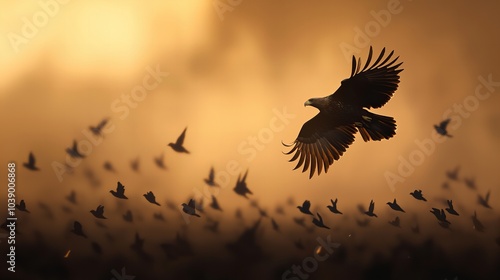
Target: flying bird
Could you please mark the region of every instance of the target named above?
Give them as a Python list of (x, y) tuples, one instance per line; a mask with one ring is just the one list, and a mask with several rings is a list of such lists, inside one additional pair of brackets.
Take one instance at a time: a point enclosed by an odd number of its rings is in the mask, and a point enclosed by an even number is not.
[(216, 210), (222, 211), (222, 210), (215, 196), (213, 194), (212, 197), (212, 201), (210, 205), (210, 207)]
[(459, 216), (459, 213), (454, 209), (452, 200), (447, 200), (448, 208), (445, 208), (445, 210), (449, 213), (453, 215)]
[(92, 242), (91, 245), (92, 248), (95, 253), (101, 255), (102, 253), (102, 249), (100, 245), (96, 242)]
[(334, 202), (331, 198), (331, 200), (332, 206), (328, 205), (327, 207), (332, 213), (337, 214), (344, 214), (337, 209), (337, 205), (338, 199), (336, 198)]
[(473, 229), (479, 232), (484, 232), (484, 228), (485, 229), (483, 225), (477, 217), (477, 214), (475, 210), (473, 216), (471, 216), (473, 224)]
[(377, 216), (374, 212), (374, 204), (373, 200), (371, 200), (368, 211), (365, 212), (365, 214), (371, 217), (377, 217)]
[(183, 209), (182, 209), (184, 213), (188, 214), (193, 216), (200, 217), (200, 215), (196, 213), (196, 208), (195, 201), (192, 199), (190, 199), (188, 203), (189, 204), (183, 203), (182, 202)]
[(397, 215), (395, 218), (395, 220), (387, 222), (393, 226), (400, 228), (400, 219)]
[(106, 161), (103, 165), (104, 169), (111, 172), (116, 173), (116, 171), (111, 163), (112, 162)]
[(490, 191), (488, 191), (484, 197), (479, 194), (478, 195), (478, 203), (483, 206), (490, 209), (493, 208), (489, 205)]
[(129, 210), (123, 215), (123, 219), (128, 222), (133, 222), (133, 216), (131, 211)]
[(413, 192), (409, 194), (412, 195), (415, 199), (419, 200), (428, 201), (423, 197), (422, 192), (422, 190), (416, 190)]
[(443, 136), (452, 137), (452, 135), (448, 134), (447, 129), (447, 127), (450, 121), (449, 117), (448, 119), (447, 119), (443, 121), (438, 125), (434, 125), (434, 127), (438, 134), (442, 135)]
[(392, 209), (396, 211), (405, 212), (397, 203), (395, 198), (394, 200), (391, 204), (391, 202), (387, 202), (387, 203), (390, 207)]
[(132, 170), (136, 172), (139, 172), (139, 167), (140, 163), (139, 158), (135, 158), (137, 159), (132, 160), (130, 164)]
[(76, 193), (73, 189), (69, 195), (65, 197), (67, 200), (73, 204), (77, 204), (76, 199)]
[(238, 177), (236, 185), (234, 189), (233, 189), (237, 194), (242, 196), (248, 199), (247, 194), (253, 194), (248, 188), (246, 182), (246, 178), (248, 173), (248, 169), (240, 180), (240, 174)]
[(305, 218), (301, 217), (303, 218), (294, 217), (293, 220), (295, 223), (301, 226), (306, 227), (305, 224)]
[(331, 229), (325, 225), (322, 218), (318, 212), (317, 214), (318, 218), (314, 217), (312, 221), (314, 225), (316, 225), (318, 227), (329, 229)]
[(147, 193), (143, 195), (146, 199), (149, 202), (153, 204), (155, 204), (159, 206), (160, 206), (160, 205), (156, 200), (155, 196), (152, 191), (151, 191), (147, 192)]
[(206, 229), (214, 233), (218, 233), (219, 232), (218, 227), (219, 229), (219, 221), (211, 220), (207, 219), (207, 224), (203, 227)]
[(276, 206), (275, 212), (278, 214), (284, 215), (285, 213), (283, 207), (281, 205), (277, 205), (279, 206)]
[(154, 158), (154, 161), (157, 166), (161, 169), (162, 169), (166, 170), (167, 168), (165, 164), (164, 163), (164, 155), (163, 153), (159, 156)]
[(165, 219), (161, 212), (157, 213), (155, 213), (153, 214), (153, 218), (160, 221), (165, 221)]
[(305, 200), (302, 205), (303, 206), (297, 206), (297, 207), (300, 211), (301, 212), (305, 214), (313, 215), (313, 214), (310, 210), (310, 208), (311, 204), (309, 200)]
[(87, 235), (83, 232), (83, 228), (81, 224), (77, 221), (75, 221), (73, 225), (73, 229), (70, 231), (76, 235), (81, 236), (85, 238), (87, 238)]
[(110, 190), (110, 193), (114, 196), (121, 199), (129, 199), (124, 195), (125, 189), (125, 188), (118, 180), (116, 191), (112, 190)]
[(460, 168), (460, 166), (457, 166), (454, 170), (448, 171), (446, 171), (446, 174), (449, 179), (456, 181), (458, 180), (458, 175)]
[(73, 158), (84, 158), (85, 156), (81, 154), (78, 150), (78, 144), (76, 140), (73, 141), (73, 146), (71, 148), (67, 148), (66, 150), (67, 154), (71, 156)]
[(476, 189), (475, 179), (473, 178), (464, 178), (464, 181), (467, 187), (471, 189)]
[(36, 165), (36, 160), (34, 155), (31, 151), (28, 158), (28, 162), (24, 163), (23, 162), (23, 166), (30, 170), (34, 171), (38, 171), (39, 169)]
[(94, 215), (94, 217), (101, 219), (106, 219), (103, 214), (104, 214), (104, 206), (100, 205), (95, 209), (97, 210), (93, 210), (89, 211)]
[(439, 222), (446, 223), (451, 223), (446, 219), (446, 215), (443, 209), (432, 208), (432, 210), (430, 212), (437, 218)]
[(286, 147), (292, 147), (290, 151), (286, 152), (287, 155), (293, 154), (290, 162), (300, 159), (294, 169), (295, 170), (303, 165), (302, 173), (310, 169), (309, 179), (313, 177), (317, 166), (319, 176), (323, 168), (327, 172), (329, 167), (334, 161), (339, 159), (354, 140), (354, 134), (359, 131), (364, 141), (388, 139), (395, 135), (396, 125), (395, 120), (391, 117), (379, 115), (370, 112), (366, 109), (382, 107), (392, 96), (398, 87), (399, 81), (399, 73), (404, 69), (397, 69), (402, 63), (395, 64), (399, 56), (390, 61), (394, 50), (384, 59), (385, 47), (375, 61), (370, 67), (373, 51), (371, 46), (370, 48), (367, 61), (361, 70), (361, 59), (356, 60), (353, 55), (351, 76), (341, 82), (341, 86), (330, 96), (319, 98), (312, 98), (306, 101), (303, 105), (316, 107), (320, 112), (314, 117), (303, 125), (295, 141), (291, 144), (282, 144)]
[(169, 143), (168, 146), (169, 146), (175, 151), (181, 153), (185, 153), (189, 154), (189, 151), (185, 149), (185, 148), (183, 145), (187, 128), (187, 126), (182, 133), (178, 138), (175, 143)]
[(215, 184), (214, 177), (214, 169), (215, 168), (211, 167), (208, 178), (205, 178), (204, 180), (207, 185), (213, 187), (219, 187), (219, 186), (216, 182)]
[(274, 230), (278, 232), (280, 231), (280, 227), (279, 226), (273, 218), (271, 218), (271, 221), (273, 229)]
[(106, 125), (108, 122), (108, 118), (104, 119), (96, 126), (89, 126), (89, 130), (96, 136), (101, 136), (102, 130)]
[(24, 200), (21, 200), (20, 203), (15, 205), (16, 208), (21, 211), (29, 213), (31, 212), (27, 210), (26, 205)]

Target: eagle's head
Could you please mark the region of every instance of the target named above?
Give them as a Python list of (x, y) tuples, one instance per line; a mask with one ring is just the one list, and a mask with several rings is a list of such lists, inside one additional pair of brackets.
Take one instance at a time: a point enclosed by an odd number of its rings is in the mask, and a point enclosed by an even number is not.
[(315, 107), (320, 110), (326, 106), (327, 106), (327, 102), (326, 98), (309, 98), (304, 104), (304, 106), (311, 106)]

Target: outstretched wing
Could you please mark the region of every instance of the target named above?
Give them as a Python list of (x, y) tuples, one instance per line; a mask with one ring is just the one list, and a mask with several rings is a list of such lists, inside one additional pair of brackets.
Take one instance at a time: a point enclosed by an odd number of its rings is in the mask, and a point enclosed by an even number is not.
[(176, 145), (182, 145), (184, 141), (185, 136), (187, 128), (187, 126), (183, 131), (181, 135), (180, 135), (176, 141)]
[(123, 185), (119, 182), (117, 184), (117, 192), (120, 193), (124, 193), (125, 189)]
[(329, 167), (334, 161), (339, 159), (349, 146), (354, 140), (354, 135), (357, 131), (354, 125), (348, 125), (336, 126), (332, 125), (329, 119), (320, 113), (304, 124), (296, 140), (291, 145), (283, 144), (287, 147), (293, 147), (286, 154), (290, 154), (295, 153), (289, 161), (299, 160), (294, 170), (304, 165), (302, 172), (304, 172), (310, 168), (310, 179), (314, 174), (317, 166), (319, 176), (323, 168), (327, 172)]
[(370, 202), (369, 209), (368, 211), (371, 213), (373, 213), (374, 209), (374, 204), (373, 200)]
[(399, 56), (391, 61), (390, 60), (394, 52), (393, 50), (384, 60), (385, 48), (381, 51), (379, 56), (374, 63), (370, 66), (373, 52), (372, 47), (370, 47), (369, 55), (367, 61), (361, 70), (361, 59), (356, 60), (354, 55), (352, 61), (352, 70), (350, 78), (343, 80), (340, 86), (334, 94), (330, 95), (331, 98), (352, 104), (356, 104), (362, 107), (371, 108), (378, 108), (384, 105), (392, 96), (398, 87), (399, 81), (399, 73), (404, 69), (397, 69), (402, 63), (395, 64)]
[(450, 121), (449, 117), (448, 119), (445, 120), (440, 123), (439, 127), (444, 130), (446, 130), (446, 128)]

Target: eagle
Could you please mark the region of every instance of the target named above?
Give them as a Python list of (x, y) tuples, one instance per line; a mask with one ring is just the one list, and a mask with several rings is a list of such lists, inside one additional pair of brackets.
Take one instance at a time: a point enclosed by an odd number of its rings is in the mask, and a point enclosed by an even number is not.
[(397, 63), (399, 56), (391, 60), (395, 51), (391, 51), (384, 59), (385, 47), (372, 65), (373, 50), (371, 45), (366, 63), (361, 69), (361, 59), (353, 56), (351, 76), (341, 82), (341, 86), (331, 95), (319, 98), (311, 98), (305, 102), (303, 106), (312, 106), (318, 109), (319, 113), (303, 125), (295, 141), (290, 144), (281, 143), (286, 147), (291, 149), (283, 154), (293, 155), (289, 162), (298, 161), (294, 170), (303, 166), (302, 172), (310, 170), (308, 178), (312, 178), (316, 170), (319, 176), (324, 168), (325, 174), (333, 162), (339, 159), (354, 140), (355, 133), (359, 131), (364, 141), (388, 139), (395, 135), (396, 123), (392, 117), (375, 114), (366, 109), (379, 108), (386, 104), (397, 89), (400, 78), (399, 73), (404, 70), (399, 68), (403, 62)]

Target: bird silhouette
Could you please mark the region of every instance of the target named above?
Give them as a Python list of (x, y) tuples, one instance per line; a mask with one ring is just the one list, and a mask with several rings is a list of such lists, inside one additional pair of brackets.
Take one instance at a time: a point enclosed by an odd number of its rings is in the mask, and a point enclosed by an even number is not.
[(100, 205), (95, 209), (97, 210), (92, 210), (90, 211), (94, 217), (101, 219), (106, 219), (103, 214), (104, 214), (104, 206)]
[(220, 206), (215, 196), (213, 194), (212, 197), (212, 201), (210, 205), (210, 207), (216, 210), (223, 211)]
[(139, 172), (140, 161), (139, 158), (137, 158), (133, 160), (130, 163), (131, 169), (136, 172)]
[(473, 224), (473, 229), (479, 232), (484, 232), (485, 227), (484, 226), (477, 217), (477, 214), (475, 210), (473, 216), (471, 216)]
[(83, 228), (80, 222), (76, 221), (75, 221), (73, 225), (73, 229), (70, 231), (76, 235), (81, 236), (85, 238), (87, 238), (87, 235), (83, 232)]
[(443, 121), (438, 125), (434, 125), (434, 127), (438, 134), (442, 135), (443, 136), (452, 137), (452, 135), (448, 134), (447, 129), (447, 127), (450, 121), (449, 117), (448, 119), (447, 119)]
[(108, 119), (106, 118), (105, 118), (96, 126), (89, 126), (89, 130), (96, 136), (101, 136), (102, 132), (102, 130), (106, 125), (108, 123)]
[(28, 157), (28, 162), (24, 163), (23, 164), (24, 167), (30, 170), (34, 171), (38, 171), (39, 169), (36, 165), (36, 160), (34, 155), (31, 151)]
[(420, 228), (417, 222), (415, 225), (416, 226), (411, 227), (412, 232), (417, 234), (420, 233)]
[(153, 214), (153, 218), (160, 221), (165, 221), (165, 219), (162, 213), (160, 211), (159, 213), (155, 213)]
[(301, 217), (302, 218), (295, 217), (294, 216), (293, 221), (300, 226), (306, 227), (305, 224), (305, 218)]
[(301, 239), (296, 240), (298, 241), (294, 241), (294, 244), (297, 249), (301, 250), (305, 250), (305, 248), (301, 240)]
[(78, 144), (76, 140), (73, 141), (73, 146), (71, 148), (67, 148), (66, 151), (68, 155), (69, 155), (73, 158), (82, 158), (86, 157), (82, 155), (78, 150)]
[(418, 200), (427, 201), (423, 196), (422, 194), (422, 190), (415, 190), (414, 192), (410, 193), (414, 198)]
[(73, 190), (72, 190), (69, 195), (65, 197), (67, 201), (68, 199), (68, 201), (73, 204), (77, 204), (76, 199), (76, 192)]
[(387, 222), (393, 226), (400, 228), (400, 219), (397, 215), (395, 218), (395, 220)]
[(337, 205), (338, 199), (336, 198), (334, 202), (331, 198), (331, 201), (332, 205), (330, 206), (329, 204), (327, 207), (332, 213), (337, 214), (344, 214), (338, 210)]
[(143, 249), (145, 239), (141, 238), (138, 233), (135, 234), (134, 243), (129, 247), (133, 250), (137, 252), (141, 252)]
[(132, 224), (133, 220), (133, 216), (131, 211), (130, 210), (126, 210), (128, 211), (123, 215), (123, 219), (128, 222), (131, 222)]
[(167, 168), (165, 164), (164, 163), (164, 155), (163, 153), (159, 156), (154, 158), (154, 161), (157, 166), (161, 169), (166, 170)]
[(468, 188), (475, 190), (476, 188), (475, 179), (473, 178), (464, 178), (464, 182)]
[(454, 209), (452, 200), (447, 200), (448, 208), (445, 208), (446, 211), (450, 214), (454, 215), (459, 216), (459, 213)]
[(268, 216), (267, 211), (265, 209), (258, 207), (257, 209), (259, 213), (260, 217), (267, 218)]
[(356, 219), (356, 222), (359, 227), (365, 227), (369, 226), (370, 222), (371, 221), (367, 218), (363, 219), (365, 220), (360, 220)]
[(322, 218), (318, 212), (317, 214), (318, 218), (314, 217), (312, 221), (314, 225), (316, 225), (318, 227), (329, 229), (331, 229), (325, 225)]
[(478, 203), (483, 206), (490, 209), (493, 208), (489, 205), (490, 191), (488, 191), (484, 197), (479, 194), (478, 195)]
[(283, 215), (285, 214), (284, 209), (281, 205), (277, 205), (279, 206), (276, 206), (275, 211), (277, 214)]
[(313, 213), (310, 210), (310, 208), (311, 204), (309, 200), (305, 200), (302, 205), (303, 206), (298, 206), (296, 207), (300, 210), (299, 211), (305, 214), (313, 215), (314, 217)]
[(240, 175), (239, 175), (237, 180), (236, 185), (233, 190), (239, 195), (244, 197), (248, 199), (247, 194), (253, 194), (248, 188), (246, 183), (246, 179), (248, 174), (248, 169), (240, 180)]
[(182, 209), (184, 213), (188, 214), (192, 216), (200, 217), (200, 215), (196, 213), (196, 207), (194, 199), (190, 199), (188, 203), (189, 204), (183, 203), (182, 202), (183, 209)]
[(91, 247), (94, 252), (99, 255), (103, 254), (102, 253), (102, 248), (98, 243), (93, 241), (92, 243), (91, 241)]
[(31, 213), (27, 210), (26, 205), (24, 200), (21, 200), (20, 203), (15, 205), (16, 208), (21, 211), (25, 212), (29, 213)]
[(390, 207), (392, 209), (396, 211), (405, 212), (397, 203), (395, 198), (394, 200), (391, 204), (391, 202), (387, 202), (387, 203)]
[(204, 180), (207, 185), (213, 187), (219, 187), (219, 186), (216, 182), (215, 184), (214, 177), (214, 169), (212, 166), (211, 169), (210, 169), (208, 178), (205, 178)]
[(450, 187), (448, 182), (443, 182), (442, 187), (442, 189), (444, 189), (448, 190)]
[(458, 175), (460, 168), (460, 166), (457, 166), (454, 170), (448, 171), (446, 171), (446, 174), (448, 178), (454, 181), (458, 181), (459, 180)]
[(240, 220), (243, 220), (243, 214), (241, 209), (239, 208), (238, 207), (235, 211), (235, 217)]
[(159, 206), (160, 206), (160, 205), (156, 200), (155, 196), (152, 191), (151, 191), (147, 192), (147, 193), (143, 195), (146, 199), (149, 202), (153, 204), (155, 204)]
[(169, 146), (175, 151), (179, 153), (185, 153), (189, 154), (189, 151), (185, 149), (185, 148), (183, 145), (187, 128), (187, 126), (183, 131), (182, 133), (177, 139), (175, 143), (169, 143), (168, 146)]
[(368, 211), (365, 212), (365, 214), (371, 217), (377, 217), (377, 216), (374, 212), (374, 208), (375, 204), (374, 204), (373, 200), (371, 200)]
[(451, 223), (446, 219), (446, 215), (443, 209), (432, 208), (432, 210), (430, 212), (436, 217), (438, 221), (445, 223)]
[(275, 218), (271, 218), (271, 222), (273, 230), (278, 231), (276, 232), (280, 232), (280, 228), (279, 226), (274, 219)]
[(219, 229), (219, 221), (216, 221), (211, 219), (207, 219), (207, 224), (203, 227), (206, 229), (214, 233), (218, 233), (219, 232), (218, 227)]
[(113, 166), (111, 162), (107, 161), (105, 162), (104, 162), (103, 166), (105, 170), (110, 171), (108, 172), (116, 173), (116, 171)]
[(114, 196), (121, 199), (129, 199), (124, 195), (125, 189), (125, 188), (118, 180), (116, 191), (112, 190), (110, 190), (110, 193)]

